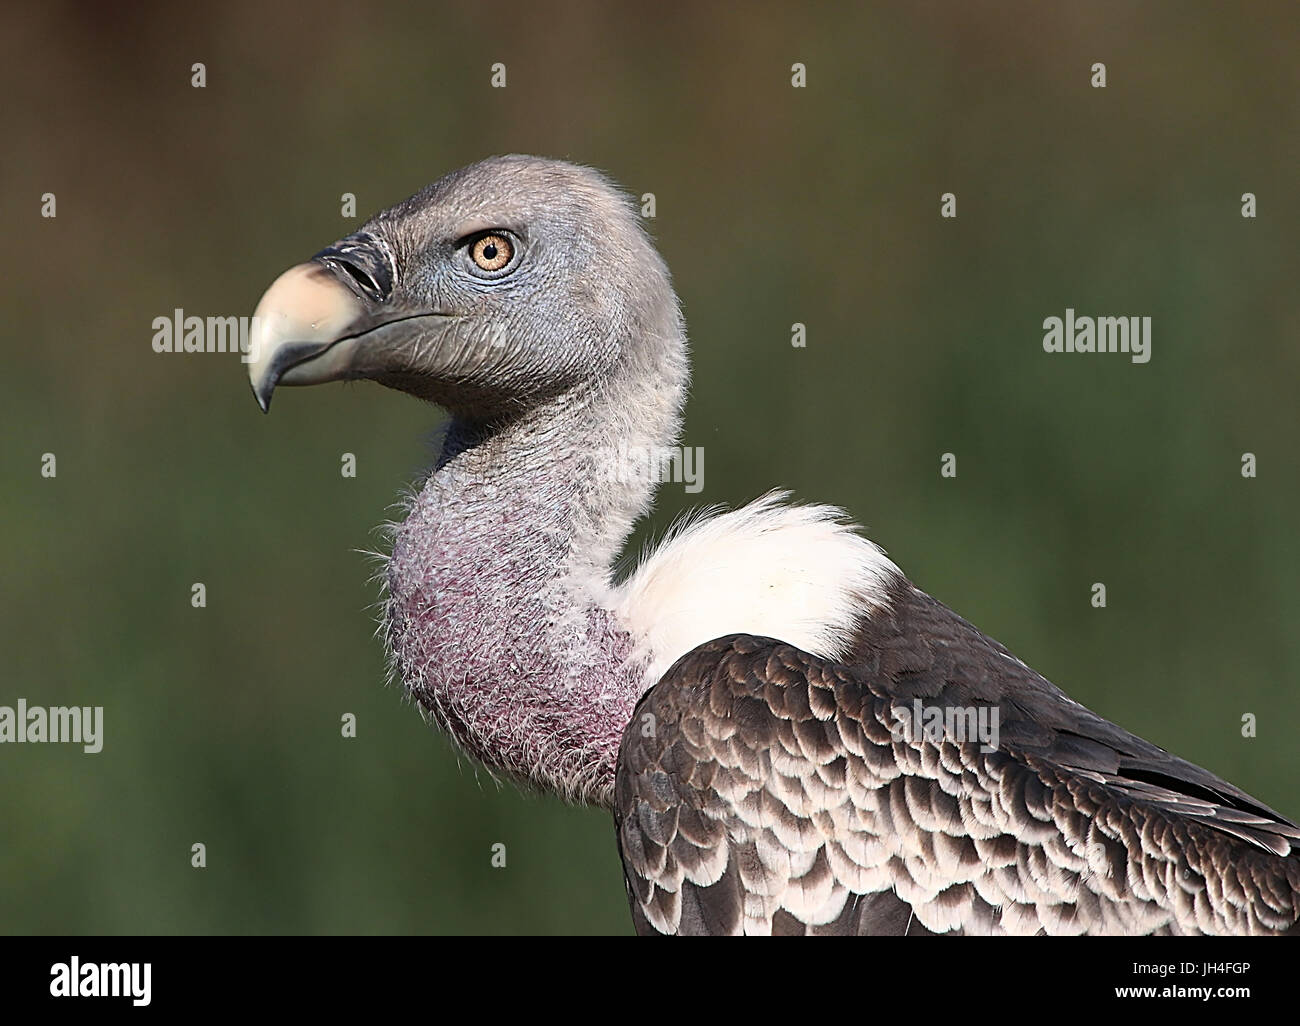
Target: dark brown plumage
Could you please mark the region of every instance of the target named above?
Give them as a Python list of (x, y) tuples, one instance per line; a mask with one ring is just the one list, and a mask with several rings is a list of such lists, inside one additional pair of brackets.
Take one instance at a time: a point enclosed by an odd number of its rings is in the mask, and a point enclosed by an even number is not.
[[(703, 933), (1262, 933), (1295, 932), (1300, 913), (1300, 829), (1225, 781), (1150, 744), (1088, 711), (944, 606), (900, 579), (889, 609), (865, 624), (847, 661), (831, 663), (771, 639), (736, 634), (704, 645), (682, 658), (638, 704), (620, 750), (615, 802), (618, 837), (636, 926), (640, 932)], [(995, 705), (1000, 715), (1000, 746), (985, 754), (977, 741), (897, 740), (895, 709), (919, 699), (943, 707)]]

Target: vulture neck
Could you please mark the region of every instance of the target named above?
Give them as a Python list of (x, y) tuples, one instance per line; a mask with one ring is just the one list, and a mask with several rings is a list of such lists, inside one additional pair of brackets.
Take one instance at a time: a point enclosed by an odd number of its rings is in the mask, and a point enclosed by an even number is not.
[(656, 484), (646, 476), (610, 474), (620, 453), (634, 447), (666, 446), (675, 440), (685, 387), (684, 345), (681, 380), (639, 392), (609, 380), (598, 390), (563, 395), (510, 422), (486, 425), (453, 418), (436, 466), (395, 535), (384, 629), (394, 662), (409, 691), (468, 754), (495, 770), (532, 781), (571, 800), (610, 805), (620, 737), (644, 688), (645, 661), (633, 657), (634, 641), (612, 616), (611, 570), (636, 520), (649, 508)]

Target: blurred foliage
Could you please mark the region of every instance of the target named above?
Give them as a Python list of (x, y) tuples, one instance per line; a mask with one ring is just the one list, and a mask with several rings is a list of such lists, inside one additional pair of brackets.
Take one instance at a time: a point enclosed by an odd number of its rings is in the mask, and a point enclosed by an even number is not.
[[(362, 218), (453, 168), (494, 152), (534, 152), (592, 163), (659, 204), (652, 227), (673, 270), (690, 326), (696, 370), (685, 440), (708, 451), (703, 495), (669, 487), (635, 547), (695, 501), (740, 503), (778, 483), (849, 508), (917, 581), (1100, 713), (1232, 780), (1294, 818), (1300, 673), (1297, 440), (1297, 10), (1294, 4), (858, 4), (853, 6), (446, 4), (378, 8), (325, 2), (296, 7), (238, 2), (210, 8), (50, 4), (7, 12), (0, 209), (18, 239), (5, 250), (0, 517), (5, 543), (0, 704), (104, 704), (106, 747), (95, 757), (67, 745), (0, 746), (0, 928), (10, 932), (627, 932), (629, 927), (610, 817), (501, 787), (459, 759), (384, 680), (367, 559), (388, 504), (423, 465), (438, 411), (372, 386), (292, 391), (262, 418), (234, 357), (154, 355), (150, 324), (157, 315), (246, 315), (278, 272), (356, 226), (339, 216), (341, 193), (355, 192)], [(1153, 317), (1153, 359), (1043, 355), (1041, 321), (1065, 310)], [(1259, 479), (1240, 478), (1241, 452), (1258, 453)], [(1110, 607), (1090, 609), (1089, 586), (1106, 582)], [(943, 451), (958, 453), (957, 480), (938, 476)], [(41, 453), (58, 454), (58, 479), (38, 476)], [(343, 451), (359, 456), (356, 481), (337, 473)], [(208, 584), (208, 608), (190, 608), (191, 582)], [(360, 719), (357, 741), (338, 737), (345, 711)], [(1108, 88), (1089, 87), (1092, 62), (1107, 63)], [(958, 195), (958, 219), (938, 217), (945, 191)], [(792, 62), (807, 63), (808, 88), (790, 88)], [(207, 844), (209, 868), (190, 869), (193, 842)], [(788, 344), (794, 321), (809, 325), (806, 350)], [(489, 67), (507, 65), (508, 88), (489, 88)], [(1242, 713), (1258, 715), (1258, 739), (1241, 738)], [(1246, 191), (1259, 196), (1259, 218), (1239, 216)], [(207, 64), (207, 88), (190, 87), (192, 62)], [(57, 194), (57, 219), (39, 217), (44, 192)], [(507, 844), (508, 868), (490, 868), (493, 843)]]

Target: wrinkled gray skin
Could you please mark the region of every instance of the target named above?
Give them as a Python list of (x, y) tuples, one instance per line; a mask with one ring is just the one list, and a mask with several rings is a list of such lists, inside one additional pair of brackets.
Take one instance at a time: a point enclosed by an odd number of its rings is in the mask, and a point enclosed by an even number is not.
[[(645, 235), (630, 201), (595, 171), (554, 161), (510, 155), (460, 169), (368, 222), (352, 240), (374, 246), (392, 262), (392, 297), (368, 304), (368, 323), (393, 322), (367, 332), (356, 349), (348, 377), (367, 378), (438, 403), (453, 414), (437, 464), (396, 530), (383, 630), (397, 671), (406, 688), (469, 753), (487, 766), (559, 791), (569, 798), (610, 805), (618, 741), (643, 688), (642, 667), (626, 663), (632, 643), (607, 612), (609, 569), (652, 497), (651, 483), (608, 481), (602, 473), (602, 454), (624, 446), (665, 445), (675, 441), (688, 375), (683, 324), (665, 265)], [(510, 270), (493, 279), (475, 268), (461, 239), (486, 228), (509, 230), (520, 246)]]

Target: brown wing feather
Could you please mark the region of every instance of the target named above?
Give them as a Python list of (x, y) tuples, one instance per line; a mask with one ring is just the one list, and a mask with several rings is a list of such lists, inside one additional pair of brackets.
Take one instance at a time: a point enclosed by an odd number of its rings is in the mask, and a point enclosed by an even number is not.
[[(864, 626), (852, 660), (833, 664), (771, 639), (739, 635), (704, 644), (679, 660), (639, 704), (623, 740), (616, 781), (615, 818), (634, 919), (641, 933), (1263, 933), (1292, 931), (1300, 918), (1300, 829), (1226, 782), (1126, 732), (1083, 708), (939, 603), (907, 585), (886, 613)], [(1001, 719), (999, 748), (983, 753), (978, 741), (898, 737), (895, 708), (918, 697), (933, 705), (996, 705)]]

